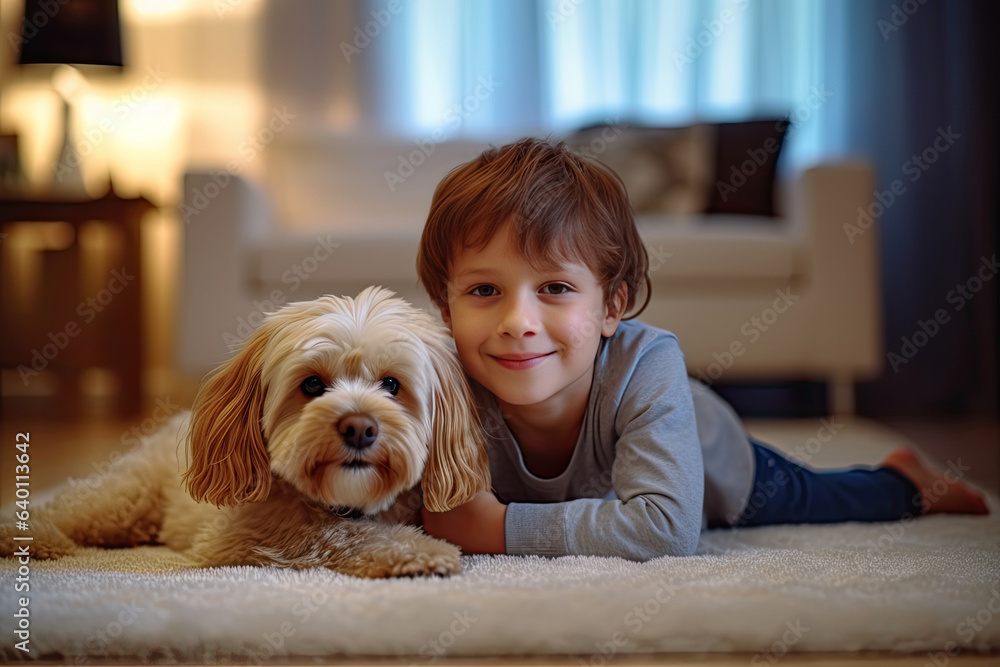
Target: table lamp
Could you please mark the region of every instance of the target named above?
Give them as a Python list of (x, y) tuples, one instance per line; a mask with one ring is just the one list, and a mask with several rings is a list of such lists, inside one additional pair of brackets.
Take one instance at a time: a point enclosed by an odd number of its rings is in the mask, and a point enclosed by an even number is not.
[(114, 0), (66, 0), (56, 3), (39, 0), (25, 0), (24, 17), (19, 65), (48, 64), (64, 65), (53, 72), (53, 84), (63, 103), (63, 129), (62, 146), (54, 164), (56, 187), (63, 190), (83, 191), (83, 180), (79, 168), (80, 160), (70, 139), (71, 97), (84, 78), (72, 65), (95, 65), (119, 68), (123, 67), (118, 1)]

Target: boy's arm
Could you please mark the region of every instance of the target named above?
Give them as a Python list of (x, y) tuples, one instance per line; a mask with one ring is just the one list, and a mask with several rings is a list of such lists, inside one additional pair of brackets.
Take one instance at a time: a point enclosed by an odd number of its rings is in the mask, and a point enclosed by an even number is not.
[[(704, 468), (692, 397), (682, 354), (674, 337), (659, 340), (631, 357), (628, 369), (615, 358), (612, 371), (603, 374), (601, 404), (583, 436), (594, 441), (593, 466), (588, 470), (576, 469), (577, 476), (582, 473), (588, 478), (577, 480), (571, 493), (588, 496), (563, 502), (509, 502), (505, 519), (505, 543), (508, 554), (619, 556), (637, 561), (668, 555), (684, 556), (693, 554), (699, 541), (704, 495)], [(494, 485), (502, 481), (494, 474)]]
[(422, 507), (422, 517), (425, 531), (430, 535), (450, 542), (460, 547), (465, 554), (505, 554), (505, 522), (507, 506), (501, 503), (491, 491), (482, 491), (465, 504), (446, 512), (433, 512)]

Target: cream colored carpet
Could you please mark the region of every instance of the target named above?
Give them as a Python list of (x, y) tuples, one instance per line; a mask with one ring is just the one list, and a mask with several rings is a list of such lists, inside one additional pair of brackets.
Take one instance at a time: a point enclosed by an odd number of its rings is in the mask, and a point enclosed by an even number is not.
[[(255, 663), (280, 656), (410, 656), (415, 664), (427, 664), (445, 656), (577, 654), (584, 664), (601, 665), (615, 655), (634, 652), (735, 651), (753, 653), (758, 665), (771, 665), (787, 652), (878, 650), (963, 653), (1000, 649), (1000, 522), (995, 518), (937, 517), (907, 523), (777, 527), (706, 532), (696, 556), (635, 563), (613, 558), (466, 557), (463, 574), (451, 578), (380, 581), (359, 580), (324, 570), (295, 571), (261, 568), (194, 569), (165, 547), (107, 551), (91, 549), (57, 562), (31, 562), (25, 580), (31, 591), (17, 593), (18, 563), (3, 560), (2, 655), (7, 659), (33, 657)], [(901, 441), (897, 436), (865, 421), (846, 424), (823, 443), (820, 421), (750, 425), (755, 435), (780, 445), (802, 444), (815, 435), (816, 443), (801, 449), (814, 465), (873, 462)], [(27, 597), (28, 655), (16, 648), (20, 597)]]

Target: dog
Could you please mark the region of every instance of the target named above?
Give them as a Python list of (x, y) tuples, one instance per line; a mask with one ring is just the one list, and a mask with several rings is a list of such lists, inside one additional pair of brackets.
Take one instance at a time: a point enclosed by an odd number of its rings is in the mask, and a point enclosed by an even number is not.
[(13, 542), (14, 526), (0, 527), (0, 548), (12, 555), (13, 545), (28, 544), (33, 558), (59, 558), (82, 546), (119, 547), (159, 543), (182, 552), (198, 566), (269, 565), (292, 568), (326, 567), (350, 575), (370, 578), (458, 573), (461, 555), (457, 546), (426, 535), (418, 526), (421, 501), (430, 511), (447, 511), (491, 487), (485, 440), (464, 374), (444, 325), (382, 287), (371, 287), (354, 298), (329, 296), (289, 305), (267, 316), (235, 357), (209, 374), (200, 386), (190, 413), (179, 414), (115, 463), (113, 474), (85, 501), (70, 484), (40, 510), (31, 513), (32, 542)]

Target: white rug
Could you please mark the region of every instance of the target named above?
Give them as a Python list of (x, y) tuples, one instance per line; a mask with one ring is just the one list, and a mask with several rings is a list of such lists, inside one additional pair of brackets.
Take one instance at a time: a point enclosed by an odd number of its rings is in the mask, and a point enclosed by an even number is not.
[[(279, 656), (407, 656), (424, 665), (444, 656), (576, 653), (585, 664), (601, 665), (613, 655), (632, 652), (737, 651), (759, 654), (755, 665), (770, 665), (787, 651), (1000, 651), (1000, 519), (937, 516), (906, 523), (782, 527), (717, 531), (704, 534), (697, 556), (635, 563), (613, 558), (466, 557), (461, 575), (452, 578), (379, 581), (360, 580), (324, 570), (294, 571), (259, 568), (192, 569), (176, 554), (162, 547), (107, 551), (89, 549), (63, 561), (30, 563), (29, 645), (33, 657), (187, 661), (256, 662)], [(855, 461), (879, 456), (878, 448), (898, 444), (874, 437), (856, 424), (838, 433), (812, 461), (816, 465), (847, 457)], [(17, 563), (3, 560), (2, 654), (6, 660), (25, 656), (14, 647), (20, 593), (16, 593)], [(777, 440), (790, 435), (761, 428), (754, 433)]]

